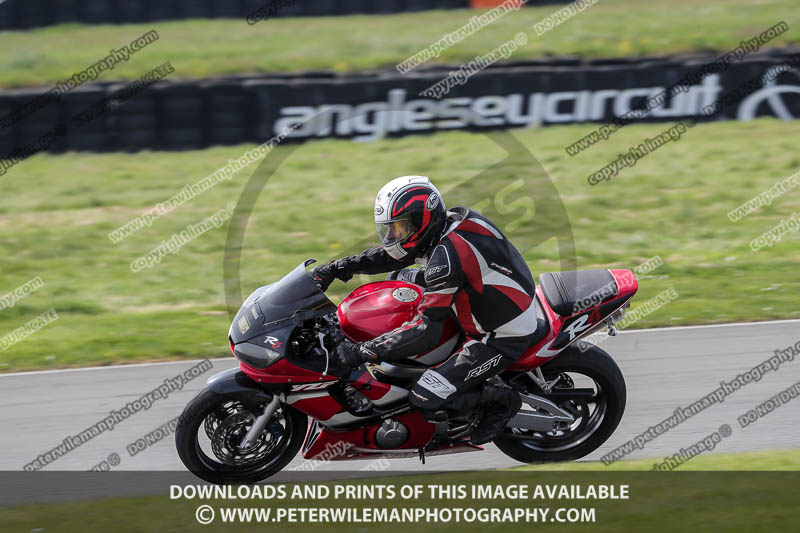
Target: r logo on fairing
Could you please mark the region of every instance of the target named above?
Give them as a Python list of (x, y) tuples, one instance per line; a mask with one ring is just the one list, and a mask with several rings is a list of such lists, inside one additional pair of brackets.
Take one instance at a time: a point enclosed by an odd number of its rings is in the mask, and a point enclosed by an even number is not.
[(578, 334), (579, 334), (590, 327), (590, 324), (588, 324), (588, 315), (583, 315), (577, 320), (568, 326), (565, 331), (569, 333), (570, 337), (570, 341), (574, 340)]
[(279, 348), (282, 344), (282, 342), (278, 339), (274, 337), (270, 336), (266, 336), (264, 340), (265, 343), (269, 343), (273, 348)]

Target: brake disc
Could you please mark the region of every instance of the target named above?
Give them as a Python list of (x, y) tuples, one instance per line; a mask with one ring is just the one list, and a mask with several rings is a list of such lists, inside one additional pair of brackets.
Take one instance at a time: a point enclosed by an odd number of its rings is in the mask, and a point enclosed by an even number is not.
[(215, 456), (226, 465), (233, 466), (248, 466), (262, 461), (278, 445), (280, 432), (271, 430), (265, 431), (249, 446), (245, 448), (239, 447), (255, 419), (254, 415), (246, 411), (240, 411), (226, 418), (219, 423), (211, 438), (211, 447)]
[(243, 410), (244, 409), (241, 403), (230, 401), (231, 402), (226, 402), (217, 407), (215, 410), (208, 414), (204, 421), (204, 429), (206, 434), (209, 439), (212, 439), (214, 433), (222, 421), (232, 415)]

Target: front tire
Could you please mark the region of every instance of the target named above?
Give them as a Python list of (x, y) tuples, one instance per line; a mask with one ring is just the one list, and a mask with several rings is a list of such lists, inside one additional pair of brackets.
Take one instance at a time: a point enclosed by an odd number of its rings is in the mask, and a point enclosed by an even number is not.
[[(594, 397), (594, 411), (590, 406), (593, 400), (554, 400), (560, 406), (581, 417), (578, 424), (566, 432), (536, 433), (509, 427), (493, 441), (503, 453), (518, 461), (530, 464), (569, 461), (574, 461), (587, 455), (602, 445), (616, 429), (623, 415), (626, 404), (626, 385), (620, 369), (609, 354), (595, 345), (582, 352), (574, 346), (569, 348), (541, 367), (547, 381), (566, 374), (564, 381), (571, 385), (570, 375), (580, 375), (594, 382), (596, 390)], [(524, 373), (516, 373), (506, 377), (511, 385), (530, 394), (542, 394), (542, 390)], [(562, 393), (571, 388), (555, 385)]]
[[(236, 395), (221, 395), (206, 387), (185, 408), (176, 428), (175, 441), (179, 457), (187, 469), (205, 481), (218, 484), (236, 483), (241, 484), (251, 484), (269, 477), (282, 469), (294, 458), (303, 442), (307, 427), (306, 415), (286, 405), (281, 405), (273, 418), (274, 423), (269, 426), (272, 431), (265, 431), (259, 438), (257, 453), (251, 452), (249, 459), (237, 457), (233, 452), (237, 452), (235, 439), (252, 426), (254, 415), (239, 402)], [(203, 448), (201, 439), (211, 443), (209, 455)]]

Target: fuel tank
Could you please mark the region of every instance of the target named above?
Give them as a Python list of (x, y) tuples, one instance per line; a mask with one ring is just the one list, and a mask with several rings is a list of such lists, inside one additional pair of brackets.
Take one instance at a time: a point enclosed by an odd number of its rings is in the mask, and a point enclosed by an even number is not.
[(413, 319), (417, 311), (417, 307), (422, 299), (423, 287), (405, 282), (392, 280), (368, 283), (358, 288), (351, 293), (339, 304), (337, 312), (341, 329), (345, 336), (353, 341), (358, 342), (370, 340)]

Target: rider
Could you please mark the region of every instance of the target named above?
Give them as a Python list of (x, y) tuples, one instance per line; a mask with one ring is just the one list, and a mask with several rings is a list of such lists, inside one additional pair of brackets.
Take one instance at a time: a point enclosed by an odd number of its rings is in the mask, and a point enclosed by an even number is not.
[[(373, 214), (382, 244), (357, 255), (343, 258), (315, 268), (310, 274), (324, 292), (335, 277), (346, 282), (355, 274), (375, 274), (392, 271), (390, 278), (409, 281), (425, 287), (416, 318), (368, 342), (355, 343), (345, 340), (337, 347), (338, 358), (347, 367), (357, 367), (366, 362), (396, 361), (430, 351), (440, 341), (446, 317), (454, 316), (464, 333), (463, 343), (447, 360), (426, 370), (411, 389), (410, 403), (429, 418), (442, 409), (452, 415), (465, 414), (480, 408), (483, 415), (470, 437), (472, 444), (486, 443), (502, 430), (521, 405), (519, 394), (511, 389), (485, 382), (518, 359), (530, 346), (538, 323), (534, 304), (535, 286), (530, 270), (519, 252), (493, 223), (477, 212), (460, 205), (447, 212), (440, 193), (426, 176), (403, 176), (390, 181), (378, 193)], [(423, 269), (406, 268), (414, 264), (424, 265)]]

